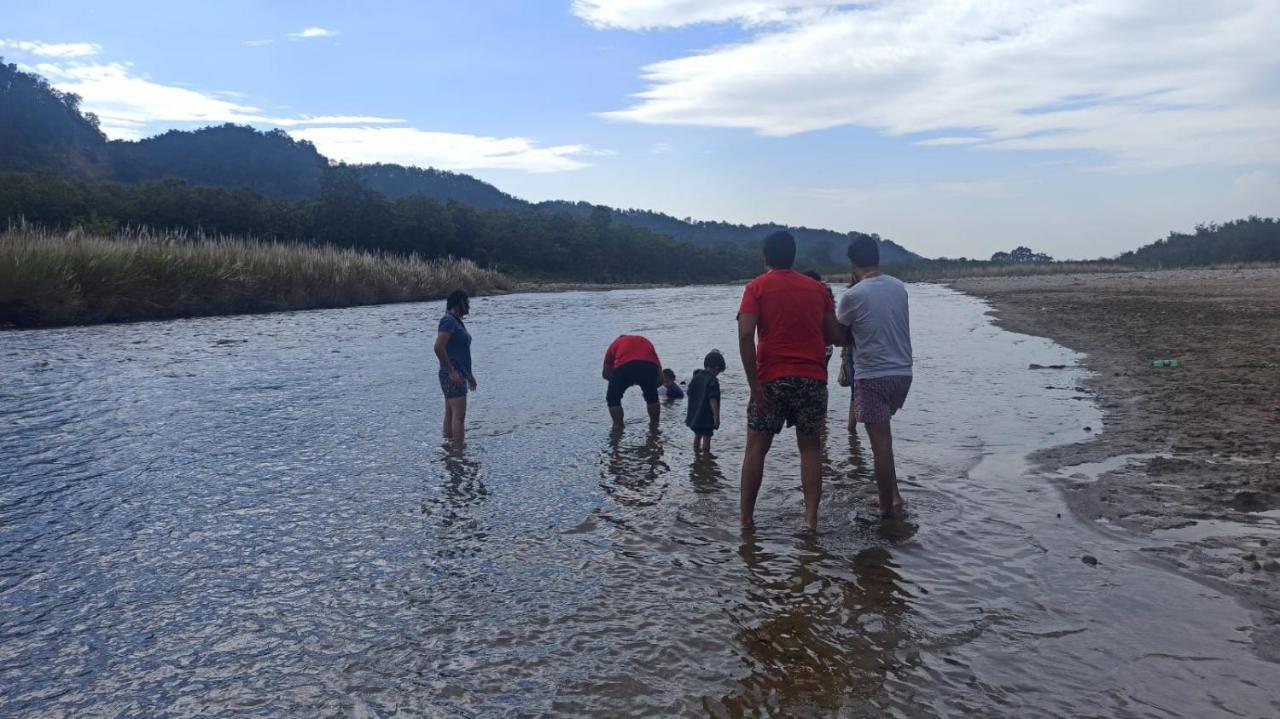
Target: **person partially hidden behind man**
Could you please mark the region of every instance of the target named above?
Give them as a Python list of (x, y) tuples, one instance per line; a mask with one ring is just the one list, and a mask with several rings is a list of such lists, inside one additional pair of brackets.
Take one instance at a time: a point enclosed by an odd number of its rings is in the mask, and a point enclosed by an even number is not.
[(912, 348), (910, 336), (908, 294), (903, 282), (880, 271), (878, 246), (873, 238), (859, 235), (849, 246), (848, 255), (857, 283), (845, 291), (840, 298), (837, 313), (838, 324), (850, 329), (854, 342), (852, 353), (854, 368), (853, 411), (857, 421), (864, 424), (871, 444), (878, 492), (878, 506), (882, 517), (892, 517), (905, 511), (906, 505), (898, 489), (890, 423), (892, 417), (905, 403), (912, 381)]
[(795, 425), (800, 459), (806, 523), (810, 529), (816, 529), (821, 487), (821, 435), (827, 415), (827, 344), (846, 345), (844, 330), (837, 324), (832, 298), (824, 285), (791, 269), (797, 252), (793, 235), (781, 230), (766, 237), (763, 250), (766, 273), (753, 280), (744, 291), (737, 319), (740, 353), (750, 391), (747, 443), (742, 467), (740, 495), (742, 526), (749, 528), (754, 524), (754, 510), (763, 477), (764, 462), (775, 436), (787, 425)]
[(647, 406), (650, 423), (656, 426), (660, 417), (658, 386), (663, 383), (661, 364), (653, 344), (645, 337), (638, 335), (621, 335), (608, 347), (604, 359), (602, 376), (608, 383), (606, 402), (615, 428), (622, 428), (624, 415), (621, 403), (625, 391), (634, 384), (639, 386)]

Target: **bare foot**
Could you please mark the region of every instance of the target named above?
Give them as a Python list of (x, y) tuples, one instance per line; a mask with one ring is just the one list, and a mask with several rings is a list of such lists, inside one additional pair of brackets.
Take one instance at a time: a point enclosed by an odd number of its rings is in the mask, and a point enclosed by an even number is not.
[[(905, 512), (906, 508), (906, 503), (899, 493), (895, 498), (892, 511), (888, 512), (880, 511), (881, 518), (889, 518), (897, 516)], [(873, 497), (870, 502), (870, 506), (876, 509), (881, 509), (880, 502), (878, 497)]]

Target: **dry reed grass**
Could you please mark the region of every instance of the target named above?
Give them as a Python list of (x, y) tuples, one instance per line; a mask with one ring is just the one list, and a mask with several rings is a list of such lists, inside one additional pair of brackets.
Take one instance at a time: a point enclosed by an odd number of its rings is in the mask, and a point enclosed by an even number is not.
[(79, 230), (57, 233), (21, 224), (0, 233), (0, 326), (39, 327), (324, 308), (437, 299), (460, 287), (475, 295), (506, 289), (510, 283), (497, 271), (482, 268), (467, 259), (424, 260), (330, 247), (257, 241), (250, 238), (197, 236), (133, 230), (110, 237), (86, 234)]

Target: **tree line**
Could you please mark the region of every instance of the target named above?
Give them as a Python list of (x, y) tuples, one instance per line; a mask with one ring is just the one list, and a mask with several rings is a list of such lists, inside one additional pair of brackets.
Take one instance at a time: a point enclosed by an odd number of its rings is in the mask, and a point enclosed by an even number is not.
[(425, 258), (460, 257), (519, 276), (604, 282), (702, 282), (740, 279), (759, 273), (759, 251), (727, 243), (702, 248), (640, 228), (613, 223), (606, 207), (584, 218), (536, 209), (477, 209), (454, 201), (440, 202), (417, 194), (393, 200), (367, 186), (355, 168), (339, 165), (324, 169), (316, 198), (296, 200), (263, 196), (251, 190), (196, 186), (174, 179), (137, 184), (81, 181), (29, 173), (0, 173), (0, 219), (19, 220), (55, 228), (81, 227), (103, 233), (140, 226), (373, 250)]

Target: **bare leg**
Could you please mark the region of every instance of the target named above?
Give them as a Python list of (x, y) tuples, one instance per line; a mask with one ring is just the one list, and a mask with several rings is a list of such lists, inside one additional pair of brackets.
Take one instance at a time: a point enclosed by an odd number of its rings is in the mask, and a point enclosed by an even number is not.
[(657, 401), (647, 405), (647, 409), (650, 422), (651, 425), (657, 425), (660, 418), (660, 405)]
[(458, 398), (452, 398), (447, 400), (450, 417), (452, 419), (450, 437), (455, 445), (461, 445), (464, 439), (467, 397), (463, 396)]
[(447, 439), (452, 437), (452, 409), (450, 400), (446, 398), (445, 403), (445, 408), (443, 418), (443, 437)]
[(621, 406), (612, 406), (608, 408), (614, 428), (619, 428), (623, 426), (623, 417), (624, 419), (623, 411)]
[(797, 432), (797, 443), (801, 461), (801, 475), (805, 506), (805, 521), (810, 530), (817, 529), (817, 519), (822, 487), (821, 434), (814, 434), (808, 435)]
[(905, 508), (905, 503), (900, 494), (898, 489), (890, 423), (886, 421), (865, 424), (871, 446), (874, 460), (874, 472), (878, 488), (881, 516), (889, 517)]
[(749, 430), (741, 473), (740, 498), (742, 526), (748, 528), (753, 526), (754, 509), (763, 477), (764, 462), (773, 440), (772, 433)]
[(848, 419), (848, 431), (851, 436), (856, 437), (857, 420), (855, 406), (851, 399), (849, 406)]

